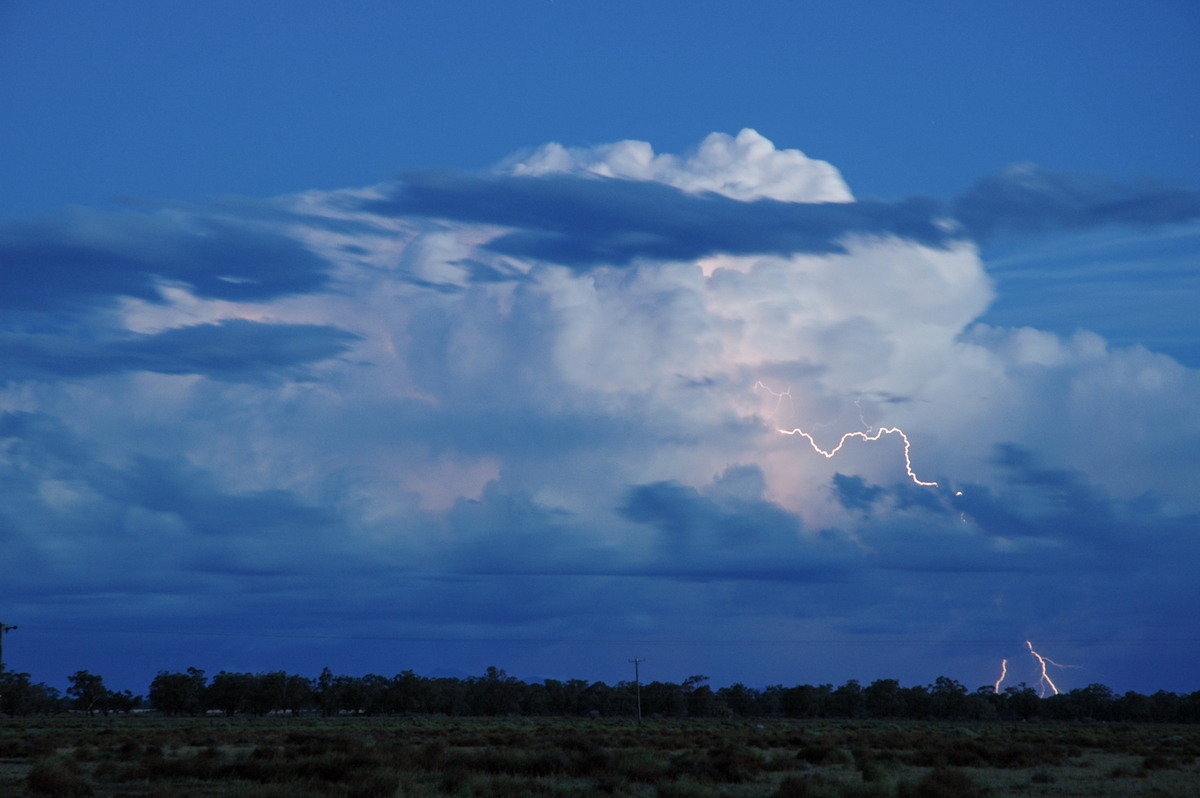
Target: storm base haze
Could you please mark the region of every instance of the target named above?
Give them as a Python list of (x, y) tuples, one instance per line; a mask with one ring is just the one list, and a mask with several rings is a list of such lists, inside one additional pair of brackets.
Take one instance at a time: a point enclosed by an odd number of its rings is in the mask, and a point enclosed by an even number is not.
[(944, 674), (971, 686), (1028, 682), (1041, 676), (1030, 650), (1081, 668), (1052, 673), (1060, 690), (1101, 682), (1119, 691), (1196, 690), (1200, 636), (1194, 564), (1200, 554), (1200, 361), (1183, 325), (1139, 343), (1134, 319), (1177, 318), (1195, 294), (1125, 300), (1125, 326), (1111, 333), (1090, 309), (1112, 299), (1116, 261), (1107, 257), (1060, 312), (1038, 303), (1041, 290), (1087, 270), (1087, 254), (1149, 241), (1153, 267), (1193, 289), (1200, 216), (1198, 193), (1060, 174), (1027, 164), (982, 179), (954, 200), (856, 198), (835, 167), (750, 131), (713, 134), (680, 155), (634, 140), (580, 149), (552, 143), (513, 155), (489, 171), (417, 171), (377, 185), (272, 198), (71, 210), (0, 223), (0, 541), (4, 554), (0, 620), (20, 625), (4, 642), (6, 665), (52, 682), (82, 668), (103, 674), (112, 687), (141, 689), (159, 669), (365, 673), (478, 674), (494, 664), (521, 678), (629, 679), (634, 656), (644, 677), (678, 682), (693, 674), (759, 686), (889, 678), (920, 685)]

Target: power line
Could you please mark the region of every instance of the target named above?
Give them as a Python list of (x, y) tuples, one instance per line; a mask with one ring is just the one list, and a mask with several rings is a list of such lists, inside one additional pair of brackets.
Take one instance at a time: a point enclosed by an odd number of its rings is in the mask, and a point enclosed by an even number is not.
[[(146, 629), (54, 626), (31, 626), (26, 624), (25, 631), (34, 631), (107, 634), (128, 634), (158, 636), (194, 636), (269, 639), (380, 641), (393, 642), (499, 642), (556, 644), (564, 643), (628, 645), (752, 645), (815, 646), (897, 646), (920, 645), (977, 646), (1004, 646), (1018, 642), (1023, 646), (1023, 639), (888, 638), (873, 640), (856, 640), (821, 638), (731, 639), (696, 638), (615, 638), (463, 636), (459, 637), (416, 635), (361, 635), (302, 633), (280, 633)], [(1039, 638), (1039, 643), (1057, 645), (1164, 645), (1200, 643), (1198, 637), (1133, 639), (1123, 638)], [(6, 630), (18, 628), (10, 625)]]

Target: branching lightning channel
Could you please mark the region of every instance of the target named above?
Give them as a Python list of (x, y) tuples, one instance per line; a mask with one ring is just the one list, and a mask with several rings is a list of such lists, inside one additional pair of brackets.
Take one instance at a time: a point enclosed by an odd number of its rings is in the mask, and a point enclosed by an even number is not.
[[(798, 435), (806, 439), (815, 451), (828, 459), (832, 459), (842, 448), (849, 439), (856, 438), (869, 442), (877, 441), (884, 435), (894, 434), (900, 437), (904, 445), (904, 456), (906, 472), (915, 484), (926, 487), (938, 487), (937, 481), (924, 481), (918, 478), (912, 467), (910, 452), (911, 444), (906, 434), (899, 427), (882, 427), (871, 433), (868, 425), (868, 432), (858, 431), (848, 432), (842, 435), (836, 446), (830, 450), (824, 450), (817, 443), (811, 434), (799, 428), (788, 429), (776, 428), (779, 433), (787, 435)], [(760, 388), (778, 399), (776, 410), (785, 398), (790, 398), (790, 389), (781, 393), (774, 391), (760, 381), (755, 384), (755, 390)]]
[(1048, 686), (1055, 696), (1059, 694), (1059, 690), (1048, 674), (1047, 665), (1051, 665), (1058, 668), (1076, 668), (1080, 666), (1072, 665), (1063, 665), (1037, 652), (1033, 647), (1031, 641), (1026, 640), (1026, 644), (1031, 654), (1037, 661), (1040, 667), (1040, 677), (1039, 682), (1040, 688), (1040, 696), (1045, 696), (1046, 689)]
[[(1049, 667), (1064, 669), (1082, 667), (1077, 665), (1061, 664), (1041, 654), (1033, 648), (1031, 641), (1027, 640), (1026, 645), (1037, 666), (1039, 677), (1038, 684), (1040, 697), (1045, 697), (1048, 690), (1056, 696), (1061, 692), (1049, 674)], [(1007, 678), (1007, 659), (1002, 659), (1001, 664), (1001, 674), (994, 684), (994, 692), (999, 693), (1001, 686)]]

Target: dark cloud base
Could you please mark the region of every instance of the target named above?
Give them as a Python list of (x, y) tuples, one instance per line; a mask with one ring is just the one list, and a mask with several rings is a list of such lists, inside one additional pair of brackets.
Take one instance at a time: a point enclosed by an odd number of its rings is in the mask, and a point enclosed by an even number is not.
[(896, 236), (939, 247), (953, 240), (937, 219), (939, 208), (932, 200), (913, 199), (901, 202), (797, 203), (763, 199), (746, 202), (711, 193), (691, 193), (658, 183), (605, 178), (473, 176), (459, 171), (406, 175), (386, 199), (359, 202), (358, 209), (386, 216), (423, 216), (515, 228), (486, 245), (498, 253), (553, 262), (583, 270), (602, 264), (625, 265), (636, 259), (687, 260), (714, 254), (758, 254), (827, 253), (844, 251), (842, 241), (849, 236)]
[(169, 215), (145, 216), (128, 213), (111, 217), (80, 211), (38, 220), (0, 223), (0, 308), (14, 310), (86, 312), (95, 308), (107, 308), (120, 296), (159, 301), (162, 281), (185, 282), (197, 296), (236, 302), (259, 301), (318, 290), (325, 285), (331, 265), (292, 239), (269, 231), (194, 215), (185, 222)]
[(1046, 233), (1058, 230), (1083, 230), (1115, 225), (1146, 228), (1200, 219), (1200, 191), (1148, 180), (1138, 184), (1125, 184), (1099, 176), (1048, 171), (1032, 164), (1019, 164), (981, 180), (957, 198), (952, 205), (953, 213), (977, 241), (987, 241), (1000, 234), (1023, 234)]
[(277, 380), (286, 377), (305, 379), (308, 365), (343, 354), (359, 336), (331, 326), (302, 324), (274, 324), (235, 319), (216, 323), (175, 328), (154, 334), (114, 336), (111, 340), (82, 340), (75, 336), (29, 333), (0, 334), (0, 368), (9, 379), (73, 378), (142, 371), (166, 374), (197, 374), (228, 382), (253, 382)]

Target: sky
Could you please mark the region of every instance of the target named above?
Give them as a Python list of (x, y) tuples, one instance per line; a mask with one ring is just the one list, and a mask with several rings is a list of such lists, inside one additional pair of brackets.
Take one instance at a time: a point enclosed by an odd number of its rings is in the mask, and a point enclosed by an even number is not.
[(894, 678), (909, 686), (947, 675), (970, 687), (1039, 681), (1029, 644), (1051, 659), (1056, 687), (1195, 692), (1200, 644), (1200, 326), (1200, 8), (1190, 2), (837, 3), (552, 1), (375, 3), (6, 1), (0, 12), (0, 556), (4, 663), (54, 685), (81, 668), (140, 693), (159, 669), (476, 676), (493, 664), (522, 679), (632, 680), (635, 656), (644, 680), (796, 685)]

